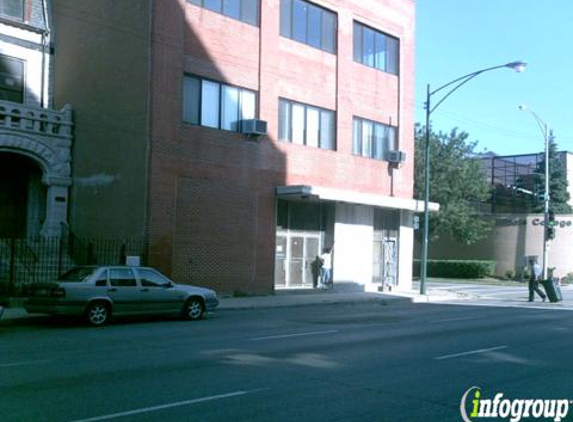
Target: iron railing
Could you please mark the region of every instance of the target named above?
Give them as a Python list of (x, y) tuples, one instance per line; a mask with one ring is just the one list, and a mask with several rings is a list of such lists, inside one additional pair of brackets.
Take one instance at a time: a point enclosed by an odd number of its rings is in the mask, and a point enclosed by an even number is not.
[(0, 296), (26, 296), (32, 284), (56, 279), (67, 270), (76, 265), (125, 265), (126, 257), (132, 255), (140, 257), (141, 264), (145, 266), (145, 246), (144, 241), (137, 239), (98, 239), (80, 238), (71, 232), (65, 232), (61, 237), (10, 238), (0, 239)]

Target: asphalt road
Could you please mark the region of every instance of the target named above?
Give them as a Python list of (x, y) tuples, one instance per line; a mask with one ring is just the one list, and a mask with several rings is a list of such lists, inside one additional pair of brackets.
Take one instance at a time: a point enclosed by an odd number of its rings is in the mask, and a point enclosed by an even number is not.
[(282, 421), (287, 422), (314, 421), (418, 422), (461, 421), (459, 406), (463, 393), (473, 386), (480, 386), (484, 397), (502, 393), (509, 398), (528, 398), (573, 399), (573, 367), (571, 363), (573, 347), (573, 314), (568, 311), (405, 303), (371, 303), (293, 307), (261, 310), (220, 311), (205, 321), (187, 322), (171, 319), (123, 320), (102, 328), (91, 328), (79, 323), (62, 323), (46, 319), (32, 320), (23, 325), (3, 327), (0, 333), (0, 418), (1, 422), (156, 421)]

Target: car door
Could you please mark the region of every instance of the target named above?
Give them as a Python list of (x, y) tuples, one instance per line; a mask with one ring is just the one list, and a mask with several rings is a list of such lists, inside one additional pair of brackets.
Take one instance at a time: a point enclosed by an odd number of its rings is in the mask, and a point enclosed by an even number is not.
[(146, 311), (165, 312), (177, 312), (181, 310), (185, 299), (185, 294), (172, 287), (173, 283), (166, 277), (157, 271), (150, 268), (138, 268), (136, 270), (141, 286), (141, 302)]
[(135, 275), (131, 268), (109, 268), (109, 280), (110, 286), (108, 290), (109, 296), (113, 302), (113, 313), (117, 314), (136, 313), (141, 311), (140, 294), (141, 296), (140, 288), (137, 283)]

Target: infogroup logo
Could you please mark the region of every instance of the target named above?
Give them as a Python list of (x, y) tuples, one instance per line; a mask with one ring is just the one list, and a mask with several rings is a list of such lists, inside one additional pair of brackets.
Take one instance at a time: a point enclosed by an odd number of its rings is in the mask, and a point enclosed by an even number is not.
[(504, 394), (499, 392), (493, 395), (493, 399), (488, 399), (484, 398), (480, 387), (475, 386), (470, 388), (463, 394), (460, 405), (460, 412), (464, 422), (473, 422), (489, 418), (498, 418), (507, 419), (511, 422), (518, 422), (525, 418), (533, 418), (541, 420), (551, 420), (558, 422), (567, 416), (569, 408), (573, 401), (566, 399), (512, 399), (504, 398)]

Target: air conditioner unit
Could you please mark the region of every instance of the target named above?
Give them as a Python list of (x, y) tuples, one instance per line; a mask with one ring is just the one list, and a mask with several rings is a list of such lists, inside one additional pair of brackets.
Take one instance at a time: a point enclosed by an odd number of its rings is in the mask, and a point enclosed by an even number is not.
[(242, 120), (242, 133), (249, 135), (262, 136), (267, 136), (267, 122), (263, 120), (252, 119)]
[(404, 151), (398, 150), (392, 150), (387, 152), (387, 161), (388, 161), (392, 163), (402, 163), (406, 161), (406, 154)]

